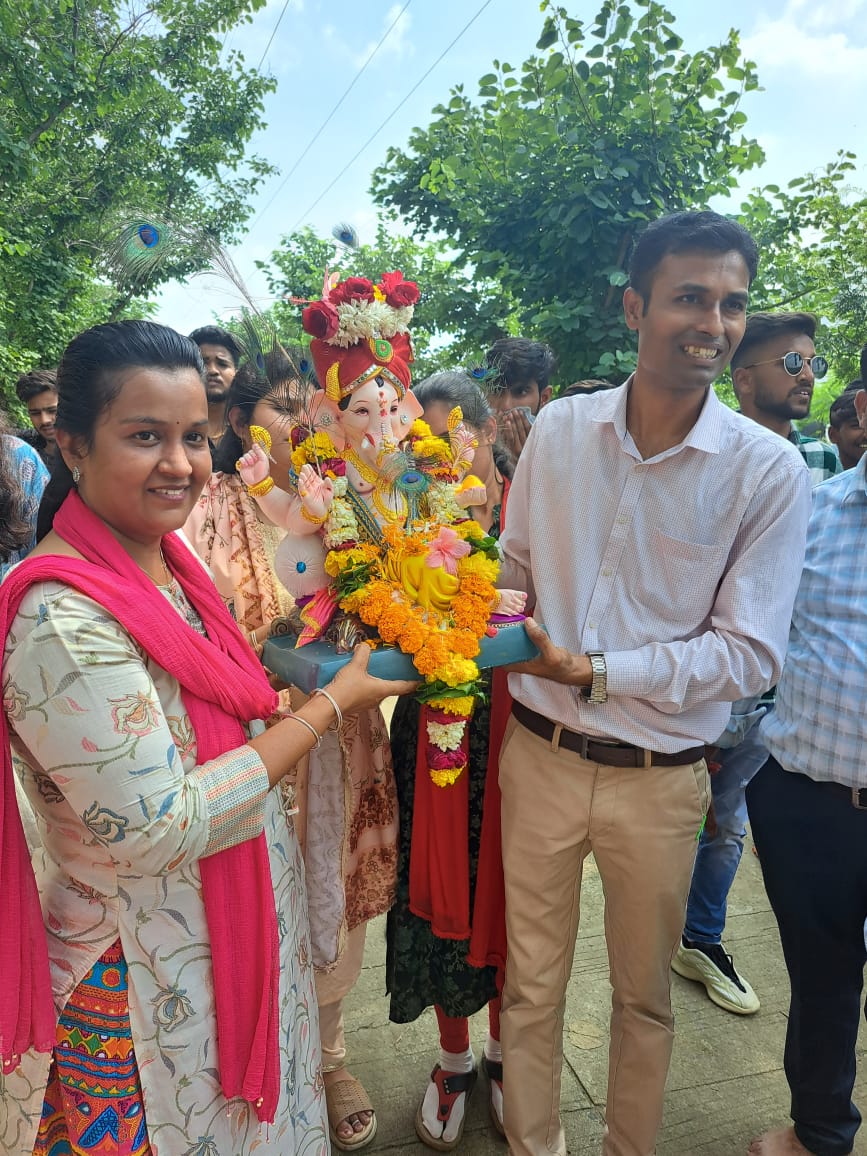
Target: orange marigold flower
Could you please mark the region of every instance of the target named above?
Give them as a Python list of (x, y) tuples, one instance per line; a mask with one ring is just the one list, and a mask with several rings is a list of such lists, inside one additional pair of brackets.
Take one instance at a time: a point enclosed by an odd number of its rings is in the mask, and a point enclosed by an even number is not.
[(460, 576), (460, 596), (466, 595), (475, 596), (489, 603), (496, 596), (496, 591), (491, 582), (479, 574), (475, 573), (467, 573)]
[(408, 609), (398, 603), (394, 602), (382, 612), (377, 623), (377, 630), (383, 641), (387, 643), (394, 643), (400, 634), (409, 615)]
[(398, 638), (398, 644), (404, 653), (414, 655), (422, 648), (431, 630), (424, 624), (414, 617), (410, 617), (404, 624)]
[(451, 630), (448, 635), (450, 644), (452, 648), (457, 654), (466, 659), (474, 658), (480, 651), (478, 635), (473, 633), (469, 630)]

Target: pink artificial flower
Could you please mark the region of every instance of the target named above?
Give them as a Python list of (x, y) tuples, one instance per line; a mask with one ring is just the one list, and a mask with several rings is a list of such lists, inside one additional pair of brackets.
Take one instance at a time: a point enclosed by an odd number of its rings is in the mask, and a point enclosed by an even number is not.
[(450, 528), (443, 526), (436, 537), (429, 545), (425, 563), (431, 568), (441, 567), (449, 574), (457, 576), (457, 561), (471, 552), (471, 545)]

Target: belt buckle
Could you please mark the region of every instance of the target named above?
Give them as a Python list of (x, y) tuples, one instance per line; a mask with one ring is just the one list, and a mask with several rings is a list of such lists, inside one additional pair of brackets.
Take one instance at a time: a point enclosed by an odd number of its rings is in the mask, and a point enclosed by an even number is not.
[(851, 787), (851, 802), (854, 808), (861, 810), (867, 810), (867, 788), (861, 788)]

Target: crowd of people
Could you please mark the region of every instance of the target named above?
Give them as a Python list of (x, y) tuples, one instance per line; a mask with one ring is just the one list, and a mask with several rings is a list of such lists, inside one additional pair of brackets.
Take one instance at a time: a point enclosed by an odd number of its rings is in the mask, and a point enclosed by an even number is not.
[[(297, 499), (293, 435), (318, 385), (295, 350), (248, 361), (233, 334), (210, 324), (186, 336), (144, 320), (99, 325), (73, 339), (55, 371), (24, 373), (15, 388), (33, 431), (0, 428), (0, 605), (4, 641), (0, 858), (0, 1150), (14, 1156), (110, 1151), (121, 1156), (315, 1155), (364, 1148), (377, 1132), (376, 1102), (350, 1069), (342, 1009), (361, 972), (367, 922), (386, 911), (389, 1018), (407, 1024), (433, 1006), (440, 1039), (431, 1077), (413, 1107), (419, 1140), (438, 1152), (460, 1146), (469, 1098), (482, 1070), (492, 1125), (514, 1156), (566, 1156), (559, 1106), (564, 1005), (579, 921), (583, 863), (592, 852), (603, 883), (612, 999), (604, 1156), (653, 1156), (674, 1036), (670, 971), (701, 984), (720, 1009), (750, 1016), (761, 1001), (724, 946), (726, 906), (750, 822), (792, 989), (784, 1058), (793, 1123), (757, 1136), (752, 1156), (846, 1156), (861, 1121), (852, 1099), (867, 925), (867, 780), (860, 759), (867, 649), (859, 548), (867, 516), (867, 344), (860, 374), (831, 405), (827, 443), (798, 429), (828, 368), (809, 312), (748, 312), (759, 256), (754, 239), (736, 223), (706, 210), (663, 216), (635, 241), (623, 303), (625, 326), (637, 335), (637, 369), (623, 385), (583, 380), (554, 392), (555, 354), (542, 343), (506, 336), (488, 350), (484, 372), (440, 372), (413, 386), (414, 404), (435, 437), (448, 439), (456, 406), (475, 442), (473, 472), (483, 485), (468, 513), (500, 547), (500, 587), (519, 593), (538, 658), (486, 674), (486, 695), (470, 722), (465, 809), (449, 874), (468, 899), (465, 913), (432, 914), (418, 905), (416, 855), (442, 821), (442, 795), (417, 768), (430, 709), (412, 696), (418, 684), (372, 677), (365, 645), (326, 687), (307, 695), (264, 669), (263, 644), (297, 627), (298, 609), (280, 578), (295, 546), (280, 510)], [(339, 385), (335, 413), (366, 437), (360, 378)], [(471, 1047), (468, 1017), (485, 1008), (489, 1030), (479, 1065)], [(375, 510), (362, 459), (353, 447), (357, 504)], [(739, 413), (721, 404), (712, 385), (729, 367)], [(266, 436), (266, 476), (249, 475)], [(380, 704), (398, 699), (388, 727)]]

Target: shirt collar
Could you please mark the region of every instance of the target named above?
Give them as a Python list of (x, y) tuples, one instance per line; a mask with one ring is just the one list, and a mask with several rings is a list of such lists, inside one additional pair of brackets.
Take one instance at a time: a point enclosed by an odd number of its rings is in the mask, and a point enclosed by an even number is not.
[(841, 500), (844, 504), (858, 499), (863, 500), (867, 499), (867, 453), (861, 457), (858, 464), (850, 470), (839, 476), (847, 480), (846, 488)]
[[(719, 454), (724, 408), (711, 386), (695, 424), (680, 444), (665, 452), (665, 456), (688, 446), (708, 453)], [(592, 421), (612, 423), (619, 440), (622, 444), (628, 435), (626, 424), (626, 414), (628, 395), (634, 379), (633, 373), (620, 389), (599, 392), (598, 399)]]

